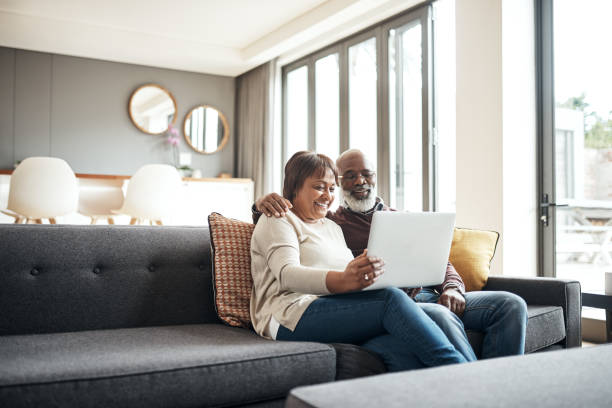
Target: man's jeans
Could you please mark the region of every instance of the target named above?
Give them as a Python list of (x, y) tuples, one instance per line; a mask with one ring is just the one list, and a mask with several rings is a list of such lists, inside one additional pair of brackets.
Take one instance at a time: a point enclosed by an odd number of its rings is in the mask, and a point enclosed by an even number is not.
[(329, 343), (337, 342), (361, 345), (381, 355), (390, 371), (396, 371), (424, 367), (466, 362), (462, 354), (458, 352), (435, 322), (411, 299), (402, 290), (395, 288), (385, 289), (321, 297), (310, 304), (300, 319), (294, 331), (288, 329), (281, 325), (276, 336), (276, 340), (303, 341), (313, 341)]
[[(516, 295), (508, 292), (496, 291), (478, 291), (465, 293), (466, 305), (463, 315), (459, 318), (446, 307), (436, 304), (439, 298), (438, 294), (430, 289), (425, 288), (416, 296), (416, 300), (425, 311), (442, 329), (456, 349), (463, 354), (468, 361), (473, 361), (475, 357), (464, 330), (472, 330), (484, 333), (481, 358), (487, 358), (524, 354), (525, 335), (528, 316), (525, 300)], [(444, 309), (440, 311), (440, 306)]]

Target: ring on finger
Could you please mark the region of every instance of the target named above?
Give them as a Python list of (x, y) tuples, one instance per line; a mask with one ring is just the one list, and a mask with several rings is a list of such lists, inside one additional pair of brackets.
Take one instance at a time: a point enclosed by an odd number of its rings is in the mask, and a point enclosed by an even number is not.
[(366, 281), (369, 280), (369, 277), (367, 273), (364, 273), (364, 278)]

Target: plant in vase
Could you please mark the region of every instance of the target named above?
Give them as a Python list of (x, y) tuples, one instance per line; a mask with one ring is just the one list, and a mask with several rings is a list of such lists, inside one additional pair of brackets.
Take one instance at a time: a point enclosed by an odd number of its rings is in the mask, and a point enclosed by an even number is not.
[(182, 176), (185, 177), (192, 177), (193, 172), (194, 170), (191, 166), (187, 165), (183, 165), (179, 167), (177, 167), (177, 169)]
[(187, 165), (180, 165), (179, 155), (179, 151), (178, 146), (180, 141), (179, 134), (179, 130), (171, 124), (169, 124), (168, 129), (165, 133), (166, 138), (165, 142), (169, 145), (170, 149), (171, 165), (175, 167), (183, 177), (190, 177), (194, 169)]
[(179, 157), (178, 147), (179, 141), (179, 133), (178, 129), (171, 124), (169, 124), (168, 129), (165, 134), (167, 143), (170, 147), (171, 163), (174, 167), (178, 167)]

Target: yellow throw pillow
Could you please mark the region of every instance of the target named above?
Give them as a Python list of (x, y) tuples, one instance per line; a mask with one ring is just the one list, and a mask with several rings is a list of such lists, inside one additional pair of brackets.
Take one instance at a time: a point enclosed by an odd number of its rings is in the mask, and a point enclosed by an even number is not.
[(224, 217), (220, 214), (212, 212), (208, 217), (213, 259), (213, 286), (215, 294), (215, 306), (220, 319), (231, 326), (247, 328), (251, 326), (250, 315), (250, 300), (253, 284), (251, 273), (250, 244), (255, 225)]
[(495, 252), (499, 236), (499, 232), (459, 228), (455, 228), (450, 253), (449, 259), (461, 277), (465, 285), (467, 291), (474, 291), (481, 290), (487, 282), (490, 269), (490, 265)]

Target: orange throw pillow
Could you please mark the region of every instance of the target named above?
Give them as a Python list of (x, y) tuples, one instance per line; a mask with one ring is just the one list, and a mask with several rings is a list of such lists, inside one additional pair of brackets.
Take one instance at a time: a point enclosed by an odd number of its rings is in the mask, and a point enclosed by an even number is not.
[(480, 290), (486, 285), (490, 270), (490, 265), (495, 252), (499, 236), (499, 232), (459, 228), (455, 228), (450, 253), (449, 259), (461, 277), (465, 285), (466, 291), (475, 291)]
[(251, 273), (251, 263), (250, 250), (251, 238), (255, 225), (225, 217), (217, 213), (211, 213), (208, 218), (213, 260), (213, 286), (215, 294), (215, 306), (220, 319), (231, 326), (247, 328), (251, 327), (250, 312), (250, 300), (253, 284)]

